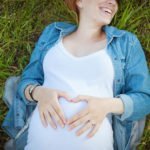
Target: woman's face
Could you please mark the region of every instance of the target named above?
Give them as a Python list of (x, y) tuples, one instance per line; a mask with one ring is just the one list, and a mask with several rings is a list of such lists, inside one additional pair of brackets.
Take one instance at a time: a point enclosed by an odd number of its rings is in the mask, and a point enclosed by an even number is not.
[(79, 9), (81, 18), (86, 17), (89, 21), (93, 21), (92, 20), (99, 24), (105, 25), (110, 24), (112, 20), (118, 9), (118, 4), (116, 0), (77, 0), (77, 5)]

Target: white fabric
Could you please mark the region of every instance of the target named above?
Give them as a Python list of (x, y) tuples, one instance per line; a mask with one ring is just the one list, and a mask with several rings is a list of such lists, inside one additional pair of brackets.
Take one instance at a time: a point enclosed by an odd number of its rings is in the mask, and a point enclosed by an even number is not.
[[(44, 82), (43, 86), (45, 87), (59, 89), (65, 91), (69, 93), (72, 98), (78, 95), (86, 95), (100, 97), (109, 97), (109, 98), (113, 97), (113, 86), (114, 72), (112, 63), (106, 48), (93, 53), (86, 56), (78, 57), (72, 55), (64, 46), (61, 37), (58, 42), (48, 51), (45, 57), (43, 62), (44, 76)], [(111, 114), (107, 115), (107, 116), (103, 121), (98, 131), (95, 136), (89, 139), (85, 136), (91, 131), (91, 129), (79, 136), (76, 136), (76, 131), (82, 127), (82, 125), (77, 127), (70, 131), (67, 130), (69, 126), (65, 126), (65, 128), (60, 127), (57, 122), (57, 130), (54, 130), (50, 125), (46, 128), (44, 128), (41, 122), (37, 106), (33, 113), (30, 124), (27, 145), (24, 150), (87, 150), (113, 150), (113, 132), (111, 124)], [(71, 103), (67, 101), (62, 97), (60, 97), (59, 100), (61, 106), (65, 114), (66, 118), (70, 118), (74, 115), (81, 110), (86, 107), (87, 103), (83, 101), (78, 103)]]

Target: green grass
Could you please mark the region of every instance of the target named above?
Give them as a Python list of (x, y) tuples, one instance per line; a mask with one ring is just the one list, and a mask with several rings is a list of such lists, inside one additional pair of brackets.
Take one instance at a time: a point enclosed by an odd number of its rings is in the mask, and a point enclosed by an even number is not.
[[(61, 0), (27, 0), (0, 0), (1, 3), (0, 8), (0, 123), (1, 123), (8, 110), (2, 99), (4, 87), (4, 83), (9, 76), (16, 75), (20, 75), (22, 71), (28, 62), (35, 43), (44, 27), (50, 23), (56, 21), (69, 21), (76, 24), (76, 17), (74, 12), (68, 10), (67, 8)], [(141, 0), (122, 0), (119, 10), (112, 22), (112, 25), (117, 26), (118, 28), (127, 30), (132, 32), (136, 34), (140, 40), (146, 55), (148, 65), (150, 68), (150, 11), (149, 7), (150, 5), (150, 1), (146, 0), (145, 1)], [(143, 137), (140, 145), (138, 150), (146, 150), (150, 149), (150, 117), (147, 117), (146, 127), (145, 128)], [(1, 140), (2, 144), (8, 139), (7, 135), (0, 129)]]

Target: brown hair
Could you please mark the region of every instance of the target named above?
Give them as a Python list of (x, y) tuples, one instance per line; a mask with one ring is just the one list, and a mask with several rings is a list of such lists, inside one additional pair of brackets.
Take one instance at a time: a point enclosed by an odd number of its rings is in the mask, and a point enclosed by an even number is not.
[(79, 11), (77, 6), (76, 3), (77, 0), (64, 0), (65, 4), (67, 5), (70, 10), (74, 11), (77, 16), (78, 22), (79, 20)]
[[(77, 6), (76, 3), (77, 0), (64, 0), (65, 4), (69, 7), (68, 8), (76, 13), (78, 21), (79, 21), (79, 11)], [(116, 0), (119, 6), (120, 1), (121, 0)]]

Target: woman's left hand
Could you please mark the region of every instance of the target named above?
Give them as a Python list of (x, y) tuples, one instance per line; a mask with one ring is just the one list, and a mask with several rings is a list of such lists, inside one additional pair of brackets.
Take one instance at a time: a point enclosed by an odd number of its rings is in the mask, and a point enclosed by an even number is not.
[(93, 129), (88, 135), (88, 137), (91, 137), (95, 135), (95, 134), (98, 130), (102, 122), (106, 116), (109, 112), (110, 112), (109, 107), (110, 109), (109, 102), (108, 98), (102, 98), (90, 96), (82, 95), (80, 95), (76, 97), (72, 99), (71, 98), (71, 102), (75, 102), (76, 103), (82, 101), (86, 101), (88, 103), (87, 107), (75, 115), (70, 119), (67, 122), (67, 123), (70, 127), (70, 130), (82, 124), (86, 124), (84, 126), (77, 131), (77, 135), (79, 136), (86, 131), (92, 127)]

